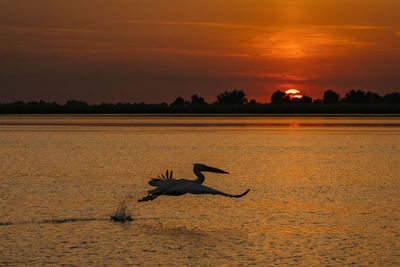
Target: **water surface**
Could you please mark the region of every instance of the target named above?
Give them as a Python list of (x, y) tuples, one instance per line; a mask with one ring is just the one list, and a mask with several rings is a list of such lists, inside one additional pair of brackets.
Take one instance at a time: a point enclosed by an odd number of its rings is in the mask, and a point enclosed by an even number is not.
[[(0, 116), (0, 265), (40, 265), (44, 264), (103, 265), (238, 265), (345, 265), (349, 264), (364, 265), (391, 266), (400, 265), (400, 117), (319, 117), (173, 116), (57, 115)], [(167, 169), (173, 169), (177, 178), (193, 178), (192, 163), (202, 163), (229, 171), (229, 175), (207, 173), (205, 185), (234, 194), (251, 189), (249, 194), (239, 200), (209, 195), (162, 196), (151, 202), (137, 203), (136, 199), (142, 198), (151, 187), (146, 182)], [(133, 197), (130, 207), (135, 221), (123, 224), (114, 223), (108, 220), (109, 216), (128, 195)]]

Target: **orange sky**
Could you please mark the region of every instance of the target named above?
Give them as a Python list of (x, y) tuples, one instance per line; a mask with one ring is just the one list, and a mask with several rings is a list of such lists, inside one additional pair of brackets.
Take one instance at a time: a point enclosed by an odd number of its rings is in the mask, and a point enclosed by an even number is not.
[(129, 0), (0, 0), (0, 102), (19, 100), (40, 100), (64, 102), (68, 99), (80, 99), (91, 103), (108, 102), (172, 102), (178, 95), (188, 99), (193, 93), (204, 97), (211, 102), (221, 91), (237, 89), (245, 91), (249, 98), (255, 98), (261, 102), (268, 102), (273, 91), (295, 88), (314, 98), (321, 97), (325, 90), (332, 89), (342, 94), (351, 89), (369, 90), (383, 94), (400, 90), (400, 0), (252, 0), (240, 1), (224, 0), (180, 1), (148, 0), (139, 1)]

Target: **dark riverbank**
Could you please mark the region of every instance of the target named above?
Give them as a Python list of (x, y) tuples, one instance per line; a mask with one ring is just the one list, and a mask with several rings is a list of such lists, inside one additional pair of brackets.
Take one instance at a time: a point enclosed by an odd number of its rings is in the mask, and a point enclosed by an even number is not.
[(351, 104), (347, 103), (329, 104), (316, 103), (302, 104), (249, 104), (229, 105), (217, 104), (185, 105), (180, 106), (164, 104), (132, 104), (126, 103), (110, 104), (90, 105), (84, 102), (76, 101), (70, 101), (63, 105), (41, 101), (39, 102), (27, 102), (29, 103), (20, 102), (0, 104), (0, 114), (176, 114), (180, 113), (191, 114), (400, 114), (400, 104), (377, 103), (371, 104)]

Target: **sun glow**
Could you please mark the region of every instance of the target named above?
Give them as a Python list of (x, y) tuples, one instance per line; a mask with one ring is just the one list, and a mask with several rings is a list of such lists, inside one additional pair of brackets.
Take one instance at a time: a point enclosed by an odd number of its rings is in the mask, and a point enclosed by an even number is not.
[(290, 89), (286, 91), (285, 90), (285, 94), (298, 94), (301, 92), (298, 90), (294, 89)]
[(286, 96), (287, 94), (290, 98), (291, 99), (297, 98), (300, 99), (304, 96), (301, 94), (300, 95), (300, 91), (296, 89), (288, 89), (290, 90), (286, 90), (285, 92)]

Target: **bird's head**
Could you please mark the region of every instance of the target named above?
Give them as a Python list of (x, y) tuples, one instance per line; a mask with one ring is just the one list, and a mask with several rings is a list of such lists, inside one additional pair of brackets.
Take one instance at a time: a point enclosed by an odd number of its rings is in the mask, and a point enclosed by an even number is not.
[(228, 172), (222, 170), (217, 168), (211, 167), (203, 164), (199, 164), (195, 163), (193, 169), (195, 170), (197, 169), (199, 171), (209, 172), (220, 173), (228, 174)]

